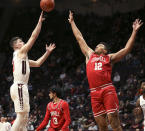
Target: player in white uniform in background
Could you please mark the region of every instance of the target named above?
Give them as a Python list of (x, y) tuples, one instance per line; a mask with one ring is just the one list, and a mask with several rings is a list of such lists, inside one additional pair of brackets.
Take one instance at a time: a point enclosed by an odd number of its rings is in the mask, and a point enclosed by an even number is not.
[(141, 83), (141, 92), (142, 94), (138, 99), (136, 103), (136, 108), (134, 110), (135, 119), (136, 123), (138, 123), (142, 121), (143, 119), (144, 121), (143, 120), (144, 127), (144, 131), (145, 131), (145, 80), (142, 80)]
[(14, 82), (10, 89), (10, 93), (12, 100), (13, 100), (16, 114), (17, 115), (13, 125), (11, 129), (11, 131), (27, 131), (27, 127), (28, 117), (30, 109), (29, 100), (28, 85), (27, 85), (28, 83), (30, 71), (30, 67), (40, 67), (41, 64), (46, 60), (49, 55), (55, 48), (55, 44), (50, 44), (48, 47), (46, 44), (46, 51), (43, 56), (40, 57), (37, 61), (29, 60), (27, 54), (29, 50), (30, 50), (37, 38), (40, 32), (42, 24), (45, 18), (43, 18), (43, 12), (42, 12), (39, 19), (38, 23), (33, 32), (31, 36), (26, 44), (23, 42), (21, 38), (17, 37), (12, 38), (10, 42), (11, 47), (14, 49), (13, 60), (13, 70)]
[(0, 124), (0, 131), (1, 131), (2, 125), (1, 121)]
[(11, 131), (11, 123), (7, 121), (7, 117), (5, 117), (4, 128), (6, 129), (3, 131)]
[(11, 131), (11, 125), (8, 121), (7, 123), (7, 118), (3, 117), (1, 117), (0, 130), (1, 131)]
[(0, 122), (0, 131), (2, 131), (3, 127), (4, 119), (5, 121), (4, 117), (1, 117)]

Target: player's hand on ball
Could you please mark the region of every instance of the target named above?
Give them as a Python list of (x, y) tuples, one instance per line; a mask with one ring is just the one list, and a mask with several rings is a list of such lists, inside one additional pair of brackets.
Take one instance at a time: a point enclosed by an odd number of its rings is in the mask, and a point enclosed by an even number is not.
[(40, 17), (39, 18), (39, 22), (43, 22), (45, 19), (43, 16), (43, 12), (42, 10)]
[(70, 10), (69, 13), (69, 19), (68, 20), (70, 24), (74, 19), (73, 18), (73, 14)]
[(134, 31), (138, 31), (139, 29), (143, 24), (142, 20), (138, 19), (136, 19), (133, 23), (133, 29)]
[(46, 51), (51, 52), (56, 48), (56, 45), (53, 43), (52, 43), (48, 46), (46, 43)]

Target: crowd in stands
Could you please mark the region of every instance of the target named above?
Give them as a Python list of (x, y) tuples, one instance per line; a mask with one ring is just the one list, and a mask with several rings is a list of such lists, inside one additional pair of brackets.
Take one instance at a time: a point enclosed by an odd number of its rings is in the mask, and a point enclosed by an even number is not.
[[(38, 59), (45, 51), (45, 44), (48, 44), (52, 42), (56, 42), (56, 48), (55, 50), (44, 64), (39, 68), (32, 68), (31, 71), (29, 83), (30, 103), (31, 108), (28, 126), (29, 131), (34, 131), (43, 119), (45, 114), (47, 103), (50, 101), (48, 93), (50, 87), (55, 86), (62, 88), (62, 97), (69, 103), (71, 119), (71, 123), (70, 127), (71, 131), (80, 130), (78, 131), (92, 130), (94, 131), (98, 129), (93, 117), (90, 100), (89, 89), (85, 68), (85, 58), (82, 54), (71, 30), (71, 28), (67, 20), (68, 16), (68, 11), (60, 12), (54, 11), (46, 15), (47, 18), (43, 24), (42, 30), (38, 39), (29, 54), (29, 59)], [(121, 125), (125, 131), (140, 129), (139, 130), (143, 129), (143, 122), (137, 123), (134, 118), (133, 111), (137, 99), (140, 95), (140, 80), (145, 78), (145, 26), (143, 26), (137, 36), (135, 44), (132, 51), (122, 60), (118, 63), (114, 65), (112, 75), (112, 80), (116, 88), (120, 104), (120, 109), (119, 113), (120, 115)], [(122, 14), (117, 13), (110, 17), (99, 17), (92, 13), (92, 14), (81, 15), (76, 12), (74, 14), (75, 21), (89, 46), (94, 49), (97, 44), (101, 41), (107, 42), (110, 48), (110, 52), (115, 52), (124, 47), (132, 31), (132, 23), (137, 18), (141, 18), (145, 23), (145, 8), (140, 10)], [(12, 68), (12, 50), (9, 46), (9, 40), (14, 36), (18, 36), (22, 37), (24, 41), (27, 41), (31, 33), (34, 28), (40, 13), (40, 10), (36, 8), (31, 9), (27, 8), (17, 11), (6, 34), (1, 47), (0, 56), (2, 56), (3, 62), (0, 68), (0, 117), (7, 117), (9, 122), (12, 122), (15, 118), (14, 106), (9, 93), (11, 84), (13, 83)], [(108, 126), (111, 131), (110, 124)]]

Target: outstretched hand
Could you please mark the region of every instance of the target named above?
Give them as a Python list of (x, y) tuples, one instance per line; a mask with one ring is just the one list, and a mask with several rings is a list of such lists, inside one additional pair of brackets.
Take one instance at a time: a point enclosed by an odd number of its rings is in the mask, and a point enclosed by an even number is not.
[(43, 16), (43, 12), (42, 10), (40, 17), (39, 18), (39, 22), (43, 22), (45, 19)]
[(52, 43), (48, 46), (46, 43), (46, 51), (51, 52), (56, 48), (56, 45), (53, 43)]
[(142, 20), (138, 19), (137, 19), (133, 22), (133, 26), (132, 26), (134, 31), (138, 31), (143, 24)]
[(69, 16), (68, 20), (70, 24), (72, 21), (74, 21), (73, 17), (73, 13), (70, 11), (69, 12)]

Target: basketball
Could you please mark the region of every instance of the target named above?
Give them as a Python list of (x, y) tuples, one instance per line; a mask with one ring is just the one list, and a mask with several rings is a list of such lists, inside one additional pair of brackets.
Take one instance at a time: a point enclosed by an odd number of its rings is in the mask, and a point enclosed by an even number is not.
[(48, 12), (52, 11), (53, 10), (55, 5), (54, 0), (41, 0), (40, 2), (40, 6), (43, 11)]

